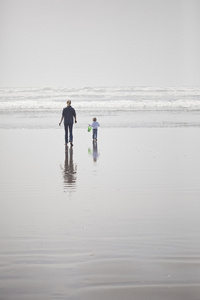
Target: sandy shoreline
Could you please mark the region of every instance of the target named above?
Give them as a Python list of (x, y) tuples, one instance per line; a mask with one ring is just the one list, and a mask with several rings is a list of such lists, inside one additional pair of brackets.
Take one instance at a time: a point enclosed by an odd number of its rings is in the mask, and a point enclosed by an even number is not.
[(64, 141), (64, 132), (61, 128), (53, 130), (48, 129), (38, 130), (0, 130), (1, 144), (1, 160), (0, 243), (0, 293), (3, 300), (20, 299), (84, 299), (126, 299), (177, 299), (187, 300), (198, 299), (200, 292), (200, 269), (199, 265), (200, 237), (199, 227), (200, 165), (199, 158), (200, 146), (200, 128), (114, 128), (100, 129), (97, 144), (93, 145), (90, 134), (86, 129), (74, 128), (74, 148), (65, 152)]

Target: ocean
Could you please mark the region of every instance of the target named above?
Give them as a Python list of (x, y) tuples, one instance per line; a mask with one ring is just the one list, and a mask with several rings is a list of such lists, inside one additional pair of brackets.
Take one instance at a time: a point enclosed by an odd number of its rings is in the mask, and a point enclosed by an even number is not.
[(0, 128), (46, 128), (57, 128), (63, 108), (66, 104), (67, 99), (72, 100), (72, 106), (76, 109), (78, 122), (76, 127), (85, 128), (95, 115), (102, 127), (128, 127), (132, 128), (139, 127), (200, 127), (200, 121), (199, 117), (200, 107), (200, 87), (169, 87), (165, 88), (159, 87), (77, 87), (59, 88), (45, 87), (43, 88), (0, 88), (0, 115), (1, 117)]

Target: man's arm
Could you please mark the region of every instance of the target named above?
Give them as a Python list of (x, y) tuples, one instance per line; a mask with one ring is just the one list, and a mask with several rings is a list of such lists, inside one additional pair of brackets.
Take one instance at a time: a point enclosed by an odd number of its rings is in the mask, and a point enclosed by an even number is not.
[(74, 109), (74, 115), (75, 123), (77, 123), (76, 115), (76, 111)]
[(64, 118), (62, 114), (61, 120), (59, 124), (59, 126), (61, 126), (63, 119)]

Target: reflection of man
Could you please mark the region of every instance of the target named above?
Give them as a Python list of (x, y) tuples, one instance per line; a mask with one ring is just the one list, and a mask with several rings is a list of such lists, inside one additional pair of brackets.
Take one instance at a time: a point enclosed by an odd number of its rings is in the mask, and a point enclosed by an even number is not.
[(77, 170), (76, 166), (73, 161), (73, 148), (69, 147), (71, 148), (66, 147), (65, 158), (65, 162), (63, 172), (64, 183), (65, 187), (70, 188), (75, 188), (76, 180), (76, 176)]
[(73, 132), (73, 124), (75, 119), (75, 123), (77, 123), (76, 116), (75, 108), (71, 107), (71, 100), (68, 100), (67, 103), (67, 107), (64, 108), (62, 112), (62, 116), (59, 125), (60, 126), (64, 118), (65, 137), (65, 143), (67, 146), (68, 142), (68, 130), (69, 132), (69, 141), (72, 147), (73, 145), (73, 135), (72, 130)]

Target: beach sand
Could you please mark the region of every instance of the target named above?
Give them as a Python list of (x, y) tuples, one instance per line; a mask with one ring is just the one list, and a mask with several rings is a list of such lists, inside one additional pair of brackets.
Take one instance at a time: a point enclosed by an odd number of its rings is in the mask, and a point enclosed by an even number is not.
[(48, 300), (52, 299), (93, 300), (131, 299), (144, 300), (195, 300), (200, 299), (200, 231), (199, 205), (200, 193), (200, 128), (100, 128), (97, 143), (92, 143), (91, 134), (87, 130), (74, 127), (74, 147), (65, 150), (63, 128), (56, 129), (0, 130), (1, 146), (0, 161), (1, 165), (0, 236), (0, 300)]

